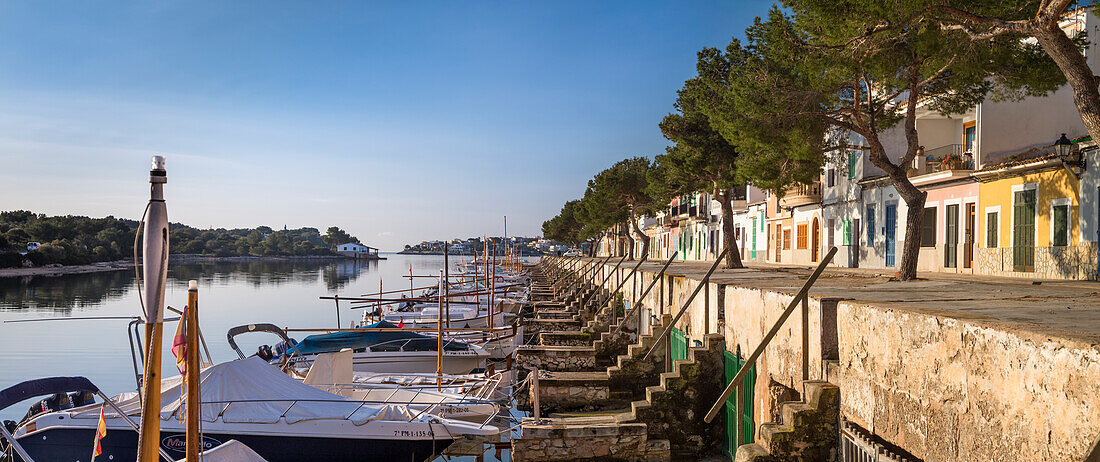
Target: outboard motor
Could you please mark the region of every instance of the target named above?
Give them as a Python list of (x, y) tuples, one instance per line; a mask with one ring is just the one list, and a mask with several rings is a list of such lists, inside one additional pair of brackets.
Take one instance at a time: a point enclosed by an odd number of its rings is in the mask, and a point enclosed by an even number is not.
[(45, 413), (58, 411), (63, 409), (67, 409), (72, 407), (68, 394), (61, 393), (50, 396), (32, 405), (19, 424), (27, 422), (37, 416)]
[(265, 362), (269, 362), (274, 356), (271, 349), (270, 345), (261, 345), (258, 349), (256, 356), (265, 361)]
[(93, 393), (86, 391), (84, 392), (73, 392), (69, 394), (69, 399), (71, 403), (72, 407), (80, 407), (96, 403)]

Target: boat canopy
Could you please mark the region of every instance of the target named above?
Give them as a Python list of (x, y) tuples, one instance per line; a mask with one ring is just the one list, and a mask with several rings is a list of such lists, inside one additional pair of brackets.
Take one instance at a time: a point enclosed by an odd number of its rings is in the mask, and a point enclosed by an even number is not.
[[(394, 351), (435, 351), (437, 344), (437, 338), (423, 335), (413, 332), (395, 330), (391, 332), (367, 331), (345, 331), (323, 334), (310, 335), (294, 345), (295, 349), (288, 351), (292, 355), (294, 350), (301, 354), (314, 354), (338, 352), (344, 349), (350, 349), (360, 351), (382, 344), (392, 345)], [(398, 325), (385, 321), (380, 322), (362, 327), (361, 329), (398, 329)], [(470, 348), (464, 343), (451, 341), (444, 344), (444, 351), (465, 350)], [(374, 351), (382, 351), (375, 347)]]
[(37, 379), (23, 382), (0, 391), (0, 410), (5, 409), (10, 406), (24, 400), (40, 396), (71, 392), (87, 392), (98, 393), (99, 389), (86, 378), (77, 376), (75, 377), (53, 377)]
[[(258, 357), (250, 357), (210, 366), (202, 370), (200, 379), (202, 396), (201, 417), (205, 422), (246, 423), (278, 423), (282, 420), (289, 424), (303, 421), (329, 419), (349, 420), (358, 425), (375, 420), (411, 421), (415, 415), (404, 406), (365, 404), (303, 384)], [(185, 411), (180, 395), (185, 393), (181, 375), (162, 380), (162, 420), (169, 420)], [(135, 392), (120, 394), (113, 399), (127, 415), (137, 415), (141, 412), (139, 398)], [(72, 418), (98, 418), (101, 406), (97, 404), (71, 410)], [(117, 417), (109, 408), (105, 414)]]

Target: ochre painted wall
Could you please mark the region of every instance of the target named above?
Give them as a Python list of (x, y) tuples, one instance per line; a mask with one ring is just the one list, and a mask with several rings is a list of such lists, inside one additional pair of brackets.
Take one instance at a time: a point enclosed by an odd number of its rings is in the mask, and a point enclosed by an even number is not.
[(980, 184), (978, 212), (978, 240), (980, 247), (988, 247), (986, 226), (987, 220), (985, 212), (987, 207), (1001, 206), (998, 221), (999, 247), (1012, 247), (1013, 186), (1032, 183), (1036, 183), (1036, 247), (1046, 247), (1051, 245), (1051, 200), (1069, 198), (1069, 245), (1079, 244), (1079, 209), (1078, 198), (1079, 184), (1078, 179), (1064, 169), (1060, 168), (1056, 170), (1031, 173)]

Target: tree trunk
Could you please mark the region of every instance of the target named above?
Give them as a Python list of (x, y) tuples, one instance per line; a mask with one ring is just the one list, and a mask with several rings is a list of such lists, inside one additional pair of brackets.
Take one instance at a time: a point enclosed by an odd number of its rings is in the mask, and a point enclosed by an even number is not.
[(1065, 74), (1067, 81), (1074, 93), (1074, 101), (1088, 133), (1095, 140), (1100, 140), (1100, 89), (1098, 89), (1098, 79), (1090, 67), (1084, 55), (1077, 49), (1072, 40), (1059, 26), (1056, 15), (1054, 20), (1049, 20), (1028, 29), (1029, 34), (1034, 36), (1039, 44)]
[(744, 268), (736, 241), (733, 224), (732, 209), (732, 195), (730, 190), (721, 190), (715, 186), (713, 194), (719, 201), (721, 205), (722, 221), (723, 248), (728, 249), (726, 255), (726, 260), (724, 266), (727, 269)]
[(633, 261), (634, 257), (634, 248), (635, 244), (634, 239), (630, 236), (628, 231), (626, 235), (627, 239), (626, 260), (629, 261)]
[(909, 146), (908, 152), (901, 160), (900, 165), (893, 164), (889, 159), (883, 146), (877, 136), (865, 136), (871, 151), (869, 157), (872, 163), (886, 172), (896, 190), (905, 202), (908, 208), (906, 220), (906, 231), (901, 258), (898, 268), (898, 280), (907, 281), (915, 279), (920, 247), (924, 205), (927, 193), (913, 185), (907, 175), (907, 165), (915, 153), (919, 142), (914, 122), (915, 116), (910, 110), (905, 125), (906, 136)]
[[(638, 226), (637, 222), (637, 218), (632, 212), (631, 217), (632, 230), (642, 243), (642, 248), (639, 254), (639, 258), (648, 255), (650, 242), (650, 237), (646, 235)], [(633, 242), (633, 238), (631, 241)]]

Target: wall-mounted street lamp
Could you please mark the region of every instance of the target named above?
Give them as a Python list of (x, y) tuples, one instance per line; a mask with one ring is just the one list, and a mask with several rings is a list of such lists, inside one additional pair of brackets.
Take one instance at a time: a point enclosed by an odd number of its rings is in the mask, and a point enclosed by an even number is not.
[(1054, 144), (1055, 149), (1061, 160), (1064, 167), (1076, 176), (1079, 177), (1086, 168), (1086, 164), (1082, 157), (1082, 154), (1074, 142), (1067, 138), (1065, 133), (1062, 133), (1060, 137)]

